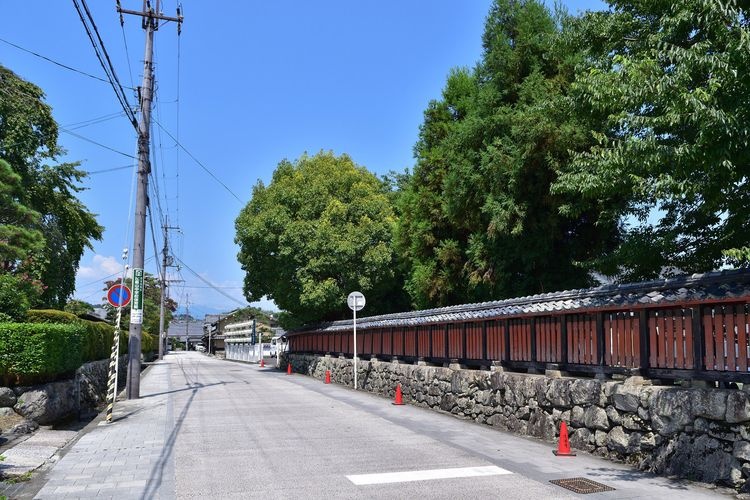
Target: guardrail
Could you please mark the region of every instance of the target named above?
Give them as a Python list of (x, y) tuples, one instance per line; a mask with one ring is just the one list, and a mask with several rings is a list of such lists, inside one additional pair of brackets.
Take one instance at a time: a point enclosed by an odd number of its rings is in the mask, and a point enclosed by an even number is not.
[[(358, 319), (357, 356), (441, 364), (456, 362), (472, 367), (499, 365), (516, 370), (558, 369), (573, 373), (639, 374), (653, 378), (713, 380), (750, 383), (748, 367), (750, 355), (750, 270), (740, 270), (679, 279), (542, 295), (512, 300)], [(352, 326), (349, 320), (311, 327), (288, 334), (290, 352), (353, 356)]]

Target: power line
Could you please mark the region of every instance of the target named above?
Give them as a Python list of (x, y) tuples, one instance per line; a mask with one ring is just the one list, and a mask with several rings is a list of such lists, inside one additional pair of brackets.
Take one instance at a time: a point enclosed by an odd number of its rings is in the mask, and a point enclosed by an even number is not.
[(126, 157), (135, 159), (136, 157), (132, 155), (115, 149), (83, 136), (72, 131), (64, 128), (60, 127), (60, 131), (76, 137), (80, 139), (91, 143)]
[(86, 171), (85, 173), (88, 175), (92, 175), (96, 174), (105, 173), (122, 170), (130, 168), (134, 168), (135, 164), (128, 164), (130, 165), (126, 165), (119, 167), (117, 167), (106, 169), (94, 171)]
[[(138, 122), (135, 114), (129, 104), (125, 93), (123, 87), (120, 83), (95, 23), (86, 3), (85, 0), (72, 0), (94, 49), (96, 55), (115, 93), (117, 98), (131, 123), (136, 130), (138, 129)], [(79, 2), (83, 5), (86, 15), (82, 11)]]
[(124, 112), (120, 111), (95, 118), (74, 123), (73, 124), (63, 125), (63, 127), (68, 129), (73, 130), (86, 127), (97, 124), (114, 119), (119, 117), (124, 116)]
[(205, 171), (228, 192), (238, 201), (242, 204), (244, 202), (225, 184), (209, 169), (201, 162), (188, 150), (165, 128), (157, 121), (153, 120), (175, 143), (182, 150), (192, 159)]
[[(2, 42), (6, 44), (33, 55), (61, 67), (88, 77), (105, 83), (109, 83), (109, 81), (100, 77), (90, 74), (54, 60), (50, 58), (33, 51), (20, 46), (7, 40), (0, 38), (0, 42)], [(131, 87), (127, 87), (128, 89), (135, 90)]]
[(222, 291), (221, 289), (204, 278), (192, 269), (180, 259), (176, 257), (177, 261), (184, 267), (189, 270), (192, 274), (202, 281), (215, 291), (243, 307), (247, 306), (247, 304), (242, 302), (228, 294)]

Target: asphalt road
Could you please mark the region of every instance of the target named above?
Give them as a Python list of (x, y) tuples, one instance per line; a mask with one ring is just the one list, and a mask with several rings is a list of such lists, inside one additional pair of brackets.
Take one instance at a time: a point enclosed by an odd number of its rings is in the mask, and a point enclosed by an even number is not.
[(246, 364), (218, 360), (199, 353), (173, 353), (164, 360), (170, 364), (169, 387), (174, 424), (171, 455), (174, 461), (176, 498), (451, 498), (511, 498), (515, 499), (574, 498), (579, 496), (549, 482), (553, 479), (583, 477), (611, 486), (616, 490), (589, 495), (585, 498), (710, 498), (723, 496), (720, 492), (638, 473), (627, 467), (582, 454), (576, 457), (554, 457), (550, 443), (521, 438), (447, 415), (411, 406), (393, 406), (389, 400), (300, 375)]

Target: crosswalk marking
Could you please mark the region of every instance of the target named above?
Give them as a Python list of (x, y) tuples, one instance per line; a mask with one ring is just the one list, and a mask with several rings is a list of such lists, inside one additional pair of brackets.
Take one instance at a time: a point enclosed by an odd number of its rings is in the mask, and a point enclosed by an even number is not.
[(345, 476), (355, 485), (368, 485), (431, 480), (474, 477), (512, 474), (511, 472), (496, 466), (484, 466), (480, 467), (472, 467), (441, 469), (408, 471), (370, 474), (352, 475)]

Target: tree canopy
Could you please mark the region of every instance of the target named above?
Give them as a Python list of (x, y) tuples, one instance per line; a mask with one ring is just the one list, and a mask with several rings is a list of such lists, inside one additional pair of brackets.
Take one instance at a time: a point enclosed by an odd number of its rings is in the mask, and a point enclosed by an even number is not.
[(565, 18), (556, 20), (540, 1), (496, 0), (487, 18), (483, 40), (484, 53), (475, 69), (454, 69), (449, 76), (441, 99), (429, 104), (415, 149), (417, 164), (400, 200), (401, 213), (397, 241), (400, 254), (408, 264), (407, 288), (415, 306), (422, 307), (500, 298), (588, 285), (594, 260), (613, 246), (617, 238), (618, 221), (597, 225), (595, 214), (602, 208), (596, 199), (580, 205), (577, 213), (560, 211), (572, 197), (549, 192), (572, 151), (583, 151), (593, 142), (587, 133), (593, 124), (570, 112), (567, 99), (577, 55), (568, 44), (560, 43), (560, 31)]
[(399, 301), (402, 296), (394, 268), (395, 258), (391, 243), (394, 214), (385, 183), (354, 162), (346, 155), (335, 156), (332, 152), (321, 152), (312, 156), (304, 155), (294, 162), (284, 160), (279, 163), (268, 186), (259, 181), (253, 189), (252, 198), (236, 220), (236, 241), (240, 247), (238, 258), (245, 272), (244, 291), (248, 302), (267, 296), (290, 315), (283, 320), (287, 326), (306, 322), (337, 319), (349, 316), (345, 298), (351, 291), (358, 290), (368, 296), (368, 313), (393, 310), (401, 305)]
[(611, 11), (587, 14), (577, 22), (571, 39), (587, 54), (572, 91), (577, 114), (599, 116), (606, 124), (592, 149), (577, 152), (568, 171), (557, 182), (554, 192), (571, 194), (582, 199), (627, 200), (626, 204), (612, 203), (614, 210), (602, 211), (599, 223), (619, 219), (628, 222), (621, 245), (612, 255), (608, 272), (623, 279), (644, 279), (679, 272), (701, 272), (722, 266), (725, 250), (740, 248), (729, 255), (741, 259), (750, 243), (750, 151), (748, 147), (750, 110), (750, 34), (747, 2), (720, 2), (713, 0), (686, 0), (678, 2), (645, 2), (630, 0), (611, 1)]
[(13, 212), (11, 221), (4, 205), (0, 221), (1, 240), (12, 231), (14, 235), (6, 241), (16, 242), (8, 244), (3, 240), (0, 258), (3, 262), (2, 272), (15, 274), (24, 272), (40, 280), (45, 285), (37, 305), (62, 308), (74, 289), (76, 272), (84, 250), (91, 245), (91, 239), (101, 239), (103, 229), (97, 222), (95, 216), (75, 197), (82, 189), (79, 184), (85, 176), (76, 163), (57, 163), (56, 159), (65, 152), (57, 144), (58, 128), (49, 105), (44, 102), (44, 94), (40, 88), (22, 79), (6, 68), (0, 66), (0, 159), (8, 163), (11, 173), (4, 164), (0, 168), (4, 183), (0, 197), (12, 200), (9, 210)]

